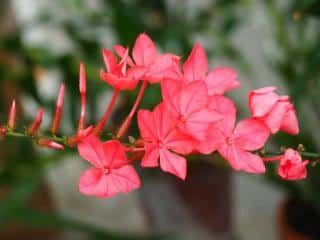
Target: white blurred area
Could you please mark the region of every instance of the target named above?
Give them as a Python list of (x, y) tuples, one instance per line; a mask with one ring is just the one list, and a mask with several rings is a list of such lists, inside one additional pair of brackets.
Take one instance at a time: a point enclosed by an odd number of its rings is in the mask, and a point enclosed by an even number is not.
[[(77, 183), (81, 172), (87, 165), (79, 158), (74, 156), (58, 163), (48, 171), (48, 178), (60, 213), (87, 222), (96, 224), (107, 229), (140, 233), (147, 232), (146, 220), (143, 214), (142, 207), (136, 192), (104, 200), (85, 197), (79, 194), (77, 190)], [(276, 209), (283, 196), (278, 190), (269, 185), (259, 177), (239, 174), (235, 174), (234, 179), (235, 231), (236, 239), (251, 240), (263, 240), (276, 239), (276, 231), (274, 226)], [(235, 35), (234, 42), (252, 65), (253, 73), (255, 77), (254, 82), (249, 82), (244, 74), (240, 73), (241, 89), (235, 92), (233, 96), (238, 105), (243, 109), (247, 109), (247, 94), (250, 89), (270, 85), (277, 85), (281, 90), (285, 90), (285, 85), (281, 83), (265, 61), (265, 54), (277, 54), (277, 50), (271, 39), (271, 25), (267, 20), (258, 0), (253, 2), (252, 11), (248, 12), (247, 20)], [(43, 11), (50, 9), (51, 14), (57, 15), (59, 19), (72, 17), (73, 12), (67, 13), (51, 0), (14, 0), (14, 7), (18, 16), (19, 23), (25, 26), (25, 41), (29, 44), (34, 44), (46, 46), (57, 54), (67, 51), (75, 51), (72, 41), (63, 34), (63, 30), (54, 23), (45, 26), (33, 25), (33, 20)], [(39, 86), (44, 97), (54, 98), (60, 81), (58, 70), (49, 70)], [(210, 0), (197, 1), (168, 0), (168, 5), (173, 13), (190, 9), (205, 8)], [(104, 36), (112, 36), (112, 30), (106, 26), (105, 31), (98, 36), (105, 46), (110, 46), (116, 40)], [(65, 237), (60, 239), (81, 239), (81, 237), (72, 233), (66, 233)], [(89, 0), (88, 7), (99, 8), (99, 0)], [(223, 59), (212, 59), (212, 66), (228, 63)], [(33, 114), (34, 108), (28, 99), (26, 110)], [(204, 240), (208, 239), (199, 233), (198, 237), (193, 235), (194, 239)], [(181, 228), (185, 231), (195, 232), (195, 229)], [(186, 6), (179, 10), (180, 5)], [(190, 12), (190, 18), (192, 18), (192, 12)], [(188, 238), (180, 238), (185, 240)]]

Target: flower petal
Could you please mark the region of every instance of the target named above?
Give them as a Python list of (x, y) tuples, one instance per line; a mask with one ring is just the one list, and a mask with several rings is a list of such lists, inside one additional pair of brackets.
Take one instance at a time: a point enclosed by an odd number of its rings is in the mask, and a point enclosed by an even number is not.
[(215, 111), (221, 115), (222, 119), (213, 124), (218, 128), (227, 136), (231, 135), (232, 131), (233, 131), (236, 119), (236, 108), (233, 102), (228, 98), (224, 96), (216, 95), (215, 96), (211, 96), (209, 99), (208, 108)]
[(162, 81), (165, 77), (172, 76), (177, 76), (178, 71), (177, 68), (177, 61), (179, 61), (179, 57), (173, 54), (169, 53), (165, 53), (160, 55), (153, 64), (149, 66), (148, 70), (143, 80), (146, 80), (151, 83), (156, 83)]
[(110, 140), (103, 143), (103, 147), (106, 161), (104, 167), (112, 168), (118, 168), (123, 166), (127, 164), (128, 163), (127, 160), (124, 147), (122, 145), (119, 141), (115, 140)]
[(233, 138), (234, 144), (235, 144), (239, 147), (245, 150), (252, 151), (256, 150), (263, 147), (265, 144), (270, 134), (270, 131), (263, 122), (260, 121), (252, 118), (247, 119), (243, 120), (242, 121), (238, 123), (234, 131)]
[(166, 172), (168, 172), (184, 180), (186, 176), (187, 168), (186, 159), (176, 154), (174, 154), (167, 150), (163, 149), (164, 150), (160, 150), (160, 165), (162, 170)]
[(154, 126), (155, 120), (153, 114), (153, 113), (148, 110), (147, 110), (142, 109), (138, 111), (138, 127), (139, 125), (140, 134), (144, 140), (147, 140), (152, 141), (156, 139), (157, 139), (157, 131), (155, 127)]
[(97, 167), (103, 167), (105, 163), (105, 157), (102, 143), (98, 138), (93, 135), (89, 135), (80, 141), (77, 146), (78, 150), (80, 156), (91, 163), (93, 165)]
[(292, 135), (297, 135), (299, 132), (299, 125), (295, 109), (294, 108), (293, 104), (289, 104), (289, 109), (284, 116), (281, 123), (280, 130), (284, 132), (286, 132)]
[(279, 98), (279, 96), (275, 93), (276, 87), (270, 86), (271, 87), (266, 87), (254, 90), (249, 93), (249, 106), (251, 113), (253, 117), (261, 117), (265, 115), (270, 112), (277, 102)]
[(217, 67), (208, 73), (207, 77), (205, 78), (205, 82), (208, 88), (208, 91), (209, 95), (221, 95), (228, 91), (232, 90), (239, 87), (241, 85), (240, 84), (237, 80), (237, 72), (234, 70), (228, 67)]
[(207, 88), (203, 81), (195, 81), (186, 85), (181, 89), (179, 101), (179, 111), (183, 116), (187, 116), (192, 113), (196, 111), (201, 110), (207, 106), (208, 101), (209, 97), (207, 92)]
[(233, 145), (224, 145), (218, 149), (219, 153), (226, 159), (235, 170), (239, 171), (243, 171), (251, 173), (264, 173), (266, 169), (263, 161), (259, 156), (243, 150)]
[(143, 33), (138, 36), (136, 40), (133, 48), (132, 53), (135, 63), (139, 66), (148, 66), (154, 62), (157, 56), (157, 51), (156, 47), (154, 43), (151, 39), (146, 33)]
[(140, 187), (141, 183), (140, 179), (136, 171), (133, 166), (129, 165), (126, 165), (122, 167), (114, 170), (112, 170), (111, 174), (107, 175), (108, 177), (109, 190), (109, 194), (120, 192), (127, 193), (131, 191)]
[(101, 197), (108, 197), (108, 188), (107, 181), (106, 177), (101, 169), (95, 168), (90, 168), (84, 172), (80, 178), (79, 185), (79, 191), (85, 195)]
[(117, 61), (115, 57), (111, 51), (105, 48), (104, 50), (103, 48), (103, 59), (108, 72), (111, 73), (112, 73), (117, 66)]
[(184, 77), (187, 82), (190, 82), (200, 80), (204, 80), (206, 74), (208, 70), (208, 63), (206, 54), (200, 43), (196, 43), (193, 48), (192, 51), (183, 66), (184, 73)]
[(141, 162), (141, 166), (144, 167), (156, 167), (160, 164), (158, 164), (159, 152), (159, 148), (158, 146), (153, 144), (145, 143), (145, 147), (144, 145), (145, 150), (145, 154)]

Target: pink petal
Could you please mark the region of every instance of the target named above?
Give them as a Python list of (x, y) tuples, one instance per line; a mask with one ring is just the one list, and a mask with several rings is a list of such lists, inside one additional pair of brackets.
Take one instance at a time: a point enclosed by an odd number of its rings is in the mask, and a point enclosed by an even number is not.
[(79, 191), (84, 194), (91, 196), (104, 197), (104, 198), (113, 196), (121, 192), (127, 193), (128, 192), (139, 187), (141, 185), (140, 180), (134, 168), (130, 165), (126, 165), (118, 169), (113, 169), (108, 173), (104, 173), (102, 169), (94, 168), (89, 169), (83, 173), (80, 179), (79, 184)]
[(232, 90), (239, 87), (241, 85), (240, 84), (237, 80), (237, 72), (234, 70), (230, 68), (226, 67), (218, 67), (208, 73), (208, 75), (205, 79), (205, 82), (208, 88), (208, 91), (209, 95), (221, 95), (228, 91)]
[(125, 149), (119, 141), (114, 140), (110, 140), (103, 143), (103, 147), (105, 156), (105, 162), (104, 167), (113, 168), (117, 168), (122, 167), (122, 166), (127, 164), (127, 160), (125, 152)]
[(78, 151), (81, 157), (88, 161), (93, 165), (97, 167), (103, 167), (105, 163), (105, 157), (102, 143), (98, 138), (93, 135), (90, 135), (80, 141), (77, 146), (78, 147)]
[(165, 104), (161, 103), (157, 105), (153, 111), (153, 115), (154, 119), (153, 126), (154, 129), (157, 133), (157, 139), (160, 140), (164, 140), (166, 137), (173, 129), (177, 124), (178, 119), (174, 117), (174, 115), (170, 112), (168, 110)]
[(178, 155), (174, 154), (167, 150), (161, 150), (160, 153), (160, 165), (162, 170), (166, 172), (168, 172), (184, 180), (186, 176), (187, 168), (187, 166), (186, 159)]
[(225, 144), (226, 140), (226, 137), (221, 129), (217, 127), (217, 124), (211, 124), (208, 129), (207, 131), (207, 135), (205, 140), (199, 141), (197, 145), (196, 144), (196, 148), (200, 153), (205, 154), (209, 154), (217, 150), (221, 145)]
[(108, 193), (107, 179), (105, 175), (104, 174), (102, 169), (94, 168), (90, 168), (84, 172), (80, 178), (79, 185), (79, 191), (85, 195), (101, 197), (106, 197), (110, 196)]
[(238, 123), (234, 131), (233, 138), (234, 144), (235, 144), (239, 147), (245, 150), (252, 151), (262, 148), (265, 144), (270, 134), (270, 131), (263, 122), (260, 121), (252, 118), (249, 118)]
[(221, 119), (221, 115), (213, 111), (209, 111), (208, 109), (204, 109), (199, 111), (198, 111), (191, 114), (180, 127), (181, 129), (191, 135), (198, 140), (205, 140), (207, 136), (208, 129), (211, 123), (215, 122)]
[(139, 110), (138, 113), (138, 124), (140, 132), (140, 134), (144, 140), (147, 140), (152, 141), (157, 139), (158, 137), (157, 130), (154, 126), (155, 120), (153, 114), (153, 113), (148, 110)]
[(249, 106), (251, 113), (253, 117), (261, 117), (265, 115), (270, 112), (277, 102), (279, 98), (279, 96), (274, 92), (276, 88), (277, 87), (270, 86), (272, 87), (266, 87), (254, 90), (249, 93)]
[(117, 65), (117, 61), (115, 57), (111, 51), (107, 49), (103, 49), (103, 56), (104, 62), (108, 72), (111, 73), (113, 72)]
[(134, 66), (134, 64), (132, 60), (129, 56), (126, 55), (128, 55), (128, 51), (129, 49), (121, 45), (114, 45), (113, 48), (114, 50), (121, 59), (126, 59), (126, 63), (130, 66)]
[(145, 154), (141, 162), (141, 166), (144, 167), (156, 167), (160, 164), (158, 164), (159, 152), (159, 148), (157, 145), (153, 144), (145, 143), (145, 147), (144, 145), (145, 150)]
[(200, 80), (204, 80), (206, 74), (208, 70), (208, 63), (206, 54), (200, 43), (196, 43), (193, 48), (192, 51), (183, 66), (184, 73), (184, 77), (187, 82), (190, 82)]
[(113, 74), (107, 73), (102, 70), (100, 72), (100, 78), (111, 86), (117, 89), (122, 90), (132, 90), (136, 88), (138, 81), (138, 79), (137, 78), (129, 77), (124, 77), (120, 76), (120, 77)]
[(259, 118), (256, 118), (264, 122), (269, 128), (272, 134), (274, 134), (279, 131), (285, 115), (288, 110), (289, 105), (288, 102), (278, 101), (268, 114), (263, 117)]
[(147, 34), (143, 33), (137, 37), (132, 52), (135, 63), (139, 66), (148, 66), (152, 64), (155, 60), (157, 56), (157, 51), (156, 47), (154, 43)]
[(137, 82), (143, 78), (147, 71), (147, 68), (143, 66), (134, 66), (130, 68), (129, 68), (126, 75), (127, 75), (128, 78), (131, 78), (136, 80), (136, 82)]
[(176, 80), (172, 79), (166, 79), (161, 82), (161, 91), (163, 100), (167, 107), (173, 114), (178, 115), (179, 115), (179, 94), (181, 90), (182, 86), (182, 83)]
[(288, 149), (284, 152), (286, 153), (281, 157), (279, 166), (278, 170), (278, 174), (283, 178), (287, 180), (297, 180), (304, 179), (307, 175), (306, 165), (310, 162), (307, 160), (303, 161), (300, 154), (296, 151), (292, 149)]
[(231, 135), (232, 131), (233, 131), (236, 119), (236, 108), (233, 102), (228, 98), (224, 96), (216, 95), (210, 97), (208, 102), (208, 108), (215, 111), (221, 115), (222, 119), (215, 123), (215, 127), (217, 127), (222, 130), (223, 133), (227, 136)]
[[(112, 170), (110, 175), (109, 173), (108, 178), (108, 183), (110, 184), (109, 189), (109, 193), (116, 192), (120, 192), (127, 193), (131, 191), (140, 187), (141, 186), (141, 182), (139, 177), (136, 171), (133, 166), (129, 165), (126, 165), (122, 167), (121, 168)], [(114, 187), (114, 191), (112, 191), (113, 189)]]
[(177, 61), (179, 61), (179, 57), (175, 55), (170, 53), (166, 53), (159, 56), (155, 62), (150, 66), (144, 80), (146, 80), (151, 83), (156, 83), (161, 81), (166, 77), (170, 76), (174, 76), (174, 74), (177, 74)]
[(258, 156), (249, 152), (243, 150), (233, 145), (224, 145), (218, 149), (219, 153), (226, 159), (235, 170), (239, 171), (243, 171), (251, 173), (264, 173), (266, 169), (265, 168), (263, 160)]
[(170, 131), (165, 140), (165, 144), (168, 149), (172, 150), (177, 153), (182, 154), (188, 154), (192, 152), (194, 150), (196, 142), (194, 138), (182, 132), (178, 129), (172, 129), (174, 130)]
[(291, 103), (288, 111), (287, 111), (282, 120), (280, 128), (281, 131), (286, 132), (292, 135), (297, 135), (299, 132), (299, 125), (297, 117), (296, 112), (293, 105)]
[(206, 107), (208, 102), (209, 97), (207, 91), (206, 85), (201, 81), (195, 81), (186, 85), (181, 89), (179, 101), (179, 109), (180, 113), (184, 116), (188, 116), (190, 114), (194, 112), (202, 109)]

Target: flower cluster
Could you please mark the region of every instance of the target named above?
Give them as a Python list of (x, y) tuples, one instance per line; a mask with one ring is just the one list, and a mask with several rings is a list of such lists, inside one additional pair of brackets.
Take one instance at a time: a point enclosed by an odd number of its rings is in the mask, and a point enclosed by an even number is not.
[[(294, 135), (299, 133), (299, 126), (295, 110), (289, 96), (280, 96), (275, 92), (276, 88), (271, 86), (253, 90), (249, 93), (249, 101), (250, 117), (236, 122), (236, 107), (232, 100), (223, 94), (239, 87), (238, 75), (234, 69), (223, 66), (209, 70), (206, 53), (200, 44), (196, 43), (186, 61), (182, 64), (179, 56), (171, 53), (158, 53), (156, 46), (147, 34), (143, 33), (138, 36), (132, 49), (119, 45), (114, 46), (114, 53), (108, 49), (103, 49), (103, 58), (106, 69), (100, 71), (100, 78), (115, 89), (110, 103), (99, 122), (85, 129), (86, 95), (86, 81), (84, 65), (80, 64), (80, 74), (79, 89), (81, 97), (81, 112), (77, 133), (73, 136), (64, 139), (64, 143), (70, 146), (77, 146), (80, 155), (94, 166), (85, 171), (80, 179), (79, 189), (83, 194), (100, 197), (109, 197), (121, 192), (128, 192), (139, 187), (141, 182), (132, 164), (137, 160), (141, 160), (141, 167), (157, 167), (184, 180), (187, 174), (187, 164), (186, 155), (193, 153), (208, 155), (217, 152), (226, 159), (234, 170), (260, 174), (266, 171), (265, 162), (279, 160), (278, 175), (286, 180), (295, 180), (305, 178), (307, 174), (306, 170), (307, 160), (303, 161), (299, 153), (292, 149), (287, 149), (283, 154), (269, 158), (263, 158), (259, 152), (264, 146), (271, 135), (281, 131)], [(116, 134), (114, 139), (102, 142), (99, 137), (111, 113), (119, 92), (126, 90), (133, 90), (138, 86), (141, 81), (141, 86), (134, 104), (131, 110)], [(161, 84), (162, 101), (152, 111), (138, 108), (148, 84)], [(123, 137), (126, 133), (136, 113), (140, 133), (140, 137), (128, 144), (122, 142)], [(58, 98), (56, 114), (50, 131), (55, 135), (58, 130), (63, 102), (64, 90), (63, 84)], [(42, 109), (28, 130), (28, 134), (34, 136), (40, 125), (43, 111)], [(51, 139), (39, 138), (37, 144), (58, 149), (64, 147)], [(8, 124), (9, 130), (14, 128), (15, 116), (15, 104), (11, 110)], [(1, 134), (5, 135), (6, 131), (1, 130)]]

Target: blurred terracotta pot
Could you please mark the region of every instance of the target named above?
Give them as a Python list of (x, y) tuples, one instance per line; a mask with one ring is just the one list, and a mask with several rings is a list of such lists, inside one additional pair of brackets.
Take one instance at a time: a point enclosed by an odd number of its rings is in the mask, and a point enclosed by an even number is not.
[(188, 172), (186, 180), (182, 181), (173, 176), (162, 172), (157, 169), (154, 174), (144, 181), (143, 187), (141, 188), (140, 195), (147, 218), (149, 227), (153, 232), (160, 233), (170, 233), (177, 234), (177, 239), (199, 239), (203, 240), (212, 239), (229, 239), (232, 234), (232, 206), (231, 175), (229, 171), (225, 169), (217, 167), (203, 161), (193, 164), (188, 164)]
[(286, 198), (279, 206), (278, 210), (277, 219), (278, 230), (281, 240), (316, 240), (320, 239), (318, 227), (319, 221), (314, 222), (312, 218), (317, 217), (314, 210), (307, 204), (295, 199), (290, 198)]

